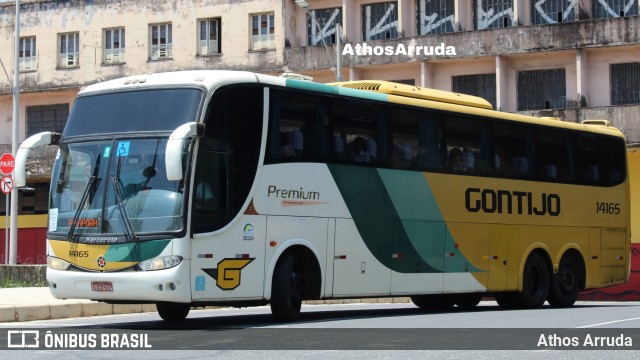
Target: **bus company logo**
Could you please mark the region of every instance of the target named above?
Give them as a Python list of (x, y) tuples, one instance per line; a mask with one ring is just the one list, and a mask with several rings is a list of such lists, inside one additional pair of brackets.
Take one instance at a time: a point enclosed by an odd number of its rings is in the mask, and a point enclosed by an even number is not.
[(255, 230), (253, 225), (248, 223), (249, 224), (245, 224), (243, 231), (244, 235), (243, 236), (243, 241), (253, 241), (255, 238)]
[(226, 258), (217, 263), (218, 268), (208, 269), (201, 269), (207, 274), (216, 280), (216, 285), (223, 290), (233, 290), (241, 284), (241, 270), (254, 260), (256, 258)]
[(104, 257), (103, 256), (99, 256), (97, 260), (98, 267), (100, 268), (104, 268), (106, 265), (106, 261)]
[(559, 216), (561, 211), (561, 203), (559, 194), (551, 194), (543, 193), (534, 196), (532, 192), (471, 188), (467, 188), (465, 192), (465, 206), (467, 211), (472, 212), (478, 212), (504, 214), (523, 214), (541, 216), (547, 215), (552, 216)]

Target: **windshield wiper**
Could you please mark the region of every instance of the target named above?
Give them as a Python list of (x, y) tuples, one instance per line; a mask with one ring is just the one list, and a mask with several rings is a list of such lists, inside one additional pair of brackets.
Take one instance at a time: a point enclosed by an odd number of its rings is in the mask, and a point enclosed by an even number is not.
[(95, 191), (100, 180), (96, 175), (90, 177), (84, 191), (73, 218), (68, 234), (68, 239), (74, 241), (75, 230), (81, 213), (87, 200)]
[(137, 237), (134, 230), (132, 224), (131, 219), (126, 210), (126, 206), (124, 205), (124, 201), (122, 195), (122, 188), (119, 180), (117, 176), (112, 176), (111, 180), (114, 190), (114, 192), (121, 219), (123, 223), (123, 227), (125, 231), (125, 235), (128, 242), (137, 241)]

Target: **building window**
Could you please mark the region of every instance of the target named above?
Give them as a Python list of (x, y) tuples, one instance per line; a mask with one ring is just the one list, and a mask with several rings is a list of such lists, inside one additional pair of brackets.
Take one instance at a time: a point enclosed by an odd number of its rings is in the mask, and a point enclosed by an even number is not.
[(115, 29), (108, 29), (104, 30), (104, 57), (103, 62), (106, 64), (113, 64), (124, 63), (125, 59), (124, 57), (125, 53), (125, 28), (117, 28)]
[(208, 55), (219, 54), (221, 50), (220, 32), (221, 22), (219, 18), (203, 19), (199, 21), (199, 30), (198, 55)]
[(338, 25), (342, 26), (342, 8), (328, 8), (330, 9), (310, 10), (311, 17), (308, 19), (307, 28), (308, 39), (307, 44), (312, 46), (315, 45), (321, 45), (323, 42), (323, 38), (325, 44), (336, 44), (336, 26)]
[(362, 32), (364, 41), (390, 39), (398, 38), (398, 9), (397, 2), (393, 2), (388, 2), (368, 4), (362, 6)]
[(262, 14), (257, 14), (251, 15), (252, 30), (251, 34), (250, 50), (256, 51), (259, 50), (275, 49), (275, 30), (274, 13), (264, 13)]
[(476, 22), (476, 29), (481, 30), (495, 28), (503, 28), (513, 26), (514, 22), (514, 17), (513, 0), (475, 0), (475, 5), (474, 9)]
[(575, 21), (575, 13), (574, 9), (575, 5), (575, 1), (569, 0), (545, 0), (541, 1), (531, 1), (532, 25), (545, 24), (552, 24)]
[(172, 58), (172, 23), (167, 23), (165, 24), (158, 24), (150, 26), (150, 42), (151, 46), (150, 51), (151, 52), (150, 57), (151, 60), (155, 60)]
[(20, 38), (19, 51), (19, 71), (31, 71), (37, 69), (36, 54), (36, 37), (26, 37), (24, 38)]
[(59, 50), (58, 67), (61, 68), (79, 67), (79, 33), (75, 33), (59, 34), (58, 38), (59, 42)]
[(452, 89), (454, 92), (467, 94), (477, 96), (485, 99), (491, 103), (494, 108), (496, 108), (496, 74), (476, 74), (472, 75), (468, 75), (452, 76)]
[(640, 63), (636, 62), (634, 63), (629, 63), (611, 64), (610, 67), (611, 89), (611, 105), (636, 104), (640, 103)]
[(552, 69), (550, 70), (541, 70), (521, 71), (517, 73), (517, 87), (518, 111), (566, 108), (566, 80), (565, 69)]
[(26, 137), (42, 132), (47, 131), (62, 133), (69, 114), (69, 104), (56, 104), (52, 105), (29, 106), (26, 110)]
[(621, 17), (638, 15), (638, 2), (634, 0), (593, 0), (593, 18), (597, 19), (598, 18)]
[(435, 34), (442, 33), (453, 32), (455, 24), (455, 17), (454, 0), (417, 0), (418, 13), (417, 15), (419, 35)]

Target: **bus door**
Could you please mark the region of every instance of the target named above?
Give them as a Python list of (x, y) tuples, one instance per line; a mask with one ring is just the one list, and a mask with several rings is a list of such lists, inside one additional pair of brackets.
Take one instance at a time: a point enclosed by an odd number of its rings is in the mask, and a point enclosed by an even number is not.
[(232, 206), (233, 196), (232, 153), (228, 145), (222, 141), (205, 138), (201, 143), (196, 164), (196, 170), (191, 193), (193, 197), (191, 223), (192, 235), (192, 300), (217, 299), (243, 299), (263, 297), (264, 259), (266, 235), (266, 220), (264, 216), (256, 215), (244, 215), (230, 227), (225, 229), (234, 217), (236, 206)]

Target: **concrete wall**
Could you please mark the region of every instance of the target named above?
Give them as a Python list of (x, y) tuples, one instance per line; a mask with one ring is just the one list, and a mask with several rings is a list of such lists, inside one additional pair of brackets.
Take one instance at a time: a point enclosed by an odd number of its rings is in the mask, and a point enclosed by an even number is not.
[(20, 265), (16, 266), (0, 265), (0, 281), (5, 282), (12, 282), (14, 283), (23, 282), (30, 285), (46, 286), (46, 265)]

